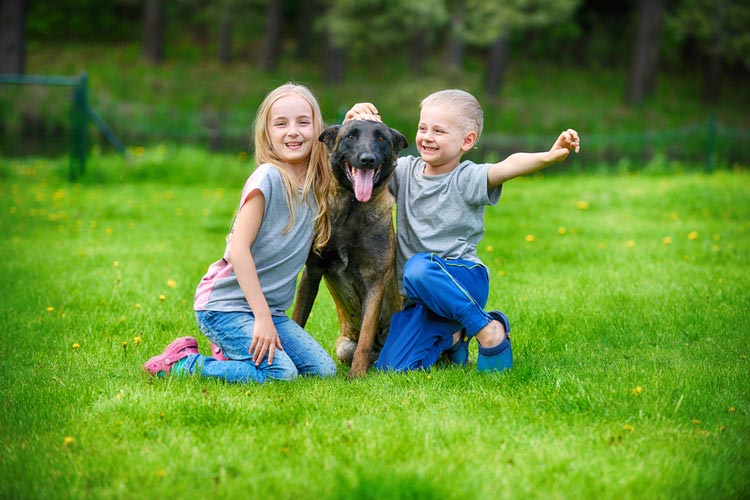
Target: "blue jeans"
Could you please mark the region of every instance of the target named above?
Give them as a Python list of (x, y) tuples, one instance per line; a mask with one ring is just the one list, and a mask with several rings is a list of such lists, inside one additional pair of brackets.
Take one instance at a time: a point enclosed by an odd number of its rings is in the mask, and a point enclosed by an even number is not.
[(294, 380), (299, 375), (310, 375), (329, 377), (336, 374), (336, 364), (324, 349), (302, 328), (286, 316), (274, 316), (273, 320), (281, 342), (283, 350), (276, 349), (272, 365), (268, 363), (268, 354), (257, 367), (249, 353), (255, 319), (252, 313), (239, 312), (195, 311), (199, 327), (209, 340), (221, 348), (228, 361), (219, 361), (201, 354), (187, 356), (184, 370), (188, 373), (217, 378), (230, 382), (253, 382), (262, 383), (268, 380)]
[(400, 371), (429, 368), (437, 362), (442, 352), (451, 347), (453, 340), (453, 333), (465, 328), (468, 335), (472, 336), (492, 321), (492, 317), (484, 310), (489, 294), (489, 279), (486, 267), (470, 261), (443, 259), (432, 253), (420, 253), (408, 260), (404, 267), (404, 284), (407, 300), (407, 307), (393, 316), (388, 337), (375, 365), (376, 369)]

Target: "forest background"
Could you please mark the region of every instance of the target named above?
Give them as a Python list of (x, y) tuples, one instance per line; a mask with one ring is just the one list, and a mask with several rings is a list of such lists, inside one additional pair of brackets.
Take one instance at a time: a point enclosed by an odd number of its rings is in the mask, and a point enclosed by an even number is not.
[[(318, 97), (327, 123), (337, 122), (352, 103), (367, 100), (377, 103), (388, 123), (412, 136), (420, 98), (437, 89), (459, 86), (475, 94), (485, 107), (486, 123), (479, 155), (492, 158), (514, 150), (543, 148), (558, 131), (573, 126), (587, 137), (588, 153), (580, 163), (642, 162), (658, 154), (704, 166), (719, 148), (719, 161), (730, 165), (747, 156), (750, 98), (750, 7), (745, 0), (668, 0), (608, 2), (599, 0), (519, 0), (504, 2), (477, 0), (224, 0), (212, 2), (197, 0), (60, 0), (4, 0), (0, 41), (0, 74), (88, 75), (90, 104), (129, 147), (169, 142), (196, 144), (214, 151), (247, 152), (253, 112), (267, 90), (290, 79), (310, 85)], [(71, 117), (67, 92), (56, 87), (0, 85), (1, 149), (8, 154), (56, 154), (67, 151)], [(104, 138), (92, 130), (91, 141), (107, 147)]]

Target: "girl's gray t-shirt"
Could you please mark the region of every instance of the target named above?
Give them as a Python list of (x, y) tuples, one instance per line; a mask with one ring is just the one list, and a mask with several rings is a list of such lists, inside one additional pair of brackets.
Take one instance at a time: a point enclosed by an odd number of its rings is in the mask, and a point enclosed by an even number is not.
[[(315, 220), (318, 209), (312, 193), (295, 205), (295, 223), (291, 230), (285, 232), (290, 214), (281, 173), (270, 163), (257, 167), (244, 186), (240, 203), (240, 209), (253, 191), (259, 190), (265, 198), (264, 214), (256, 239), (250, 248), (257, 271), (263, 293), (273, 315), (284, 315), (287, 309), (292, 305), (296, 288), (296, 279), (308, 256), (313, 241)], [(229, 311), (252, 311), (241, 289), (228, 258), (229, 247), (236, 219), (227, 238), (227, 244), (223, 258), (212, 264), (198, 286), (195, 295), (194, 310)]]
[(399, 285), (403, 293), (403, 267), (406, 261), (417, 253), (434, 253), (445, 259), (462, 259), (484, 265), (477, 255), (477, 247), (484, 235), (484, 210), (487, 205), (496, 205), (500, 198), (502, 185), (488, 188), (487, 175), (490, 164), (477, 164), (467, 160), (462, 162), (451, 172), (435, 176), (424, 175), (425, 162), (420, 157), (406, 156), (399, 158), (395, 174), (389, 186), (396, 199), (397, 207), (396, 213), (397, 255)]

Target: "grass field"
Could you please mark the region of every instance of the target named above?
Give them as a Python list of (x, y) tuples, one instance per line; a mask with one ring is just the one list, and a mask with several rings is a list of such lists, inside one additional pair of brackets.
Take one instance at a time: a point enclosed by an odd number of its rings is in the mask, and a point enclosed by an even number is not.
[[(488, 499), (506, 498), (747, 498), (750, 494), (750, 396), (750, 176), (746, 170), (720, 171), (710, 175), (675, 170), (634, 175), (548, 175), (514, 180), (507, 185), (499, 205), (486, 211), (487, 233), (479, 253), (492, 270), (491, 307), (504, 310), (511, 319), (516, 365), (508, 374), (479, 375), (472, 366), (395, 375), (371, 372), (362, 380), (347, 381), (344, 367), (333, 380), (302, 379), (290, 384), (232, 385), (194, 378), (152, 379), (141, 372), (141, 364), (178, 335), (196, 335), (205, 353), (209, 344), (198, 333), (191, 310), (193, 291), (208, 264), (220, 256), (240, 187), (250, 167), (248, 160), (161, 147), (135, 157), (126, 165), (117, 157), (93, 156), (87, 177), (77, 184), (66, 183), (66, 160), (0, 160), (0, 329), (3, 341), (0, 348), (0, 498), (148, 498), (179, 497), (327, 499), (362, 498)], [(331, 298), (322, 292), (307, 328), (332, 354), (337, 325)]]

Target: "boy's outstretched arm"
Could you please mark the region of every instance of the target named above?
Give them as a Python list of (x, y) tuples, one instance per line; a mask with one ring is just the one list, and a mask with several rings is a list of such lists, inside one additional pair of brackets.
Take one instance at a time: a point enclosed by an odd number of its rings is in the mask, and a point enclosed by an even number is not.
[(514, 153), (501, 162), (492, 165), (488, 172), (488, 186), (496, 186), (516, 177), (532, 173), (564, 160), (571, 151), (580, 152), (580, 140), (577, 132), (571, 128), (560, 134), (552, 148), (548, 152), (528, 153)]

